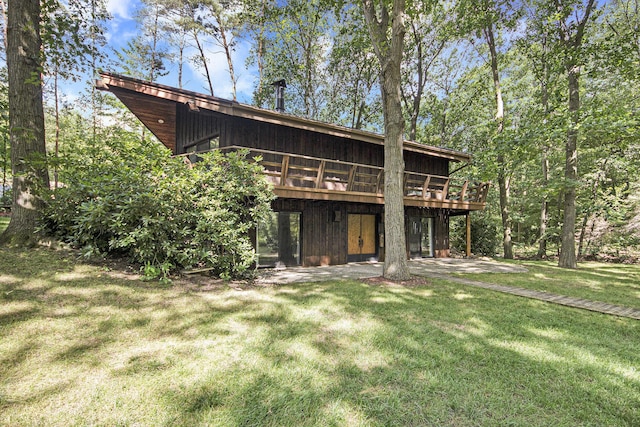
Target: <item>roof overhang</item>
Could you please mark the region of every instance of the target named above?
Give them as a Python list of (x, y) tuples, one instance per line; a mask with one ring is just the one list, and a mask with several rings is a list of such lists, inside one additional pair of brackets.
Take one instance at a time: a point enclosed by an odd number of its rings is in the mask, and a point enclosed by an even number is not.
[[(186, 104), (193, 110), (204, 109), (231, 116), (316, 132), (342, 138), (361, 141), (384, 146), (384, 136), (376, 133), (354, 129), (307, 119), (280, 112), (264, 109), (224, 99), (133, 78), (112, 73), (102, 72), (95, 87), (112, 92), (124, 103), (161, 142), (175, 152), (175, 104)], [(472, 156), (462, 152), (427, 145), (411, 141), (404, 141), (404, 150), (461, 162), (470, 162)]]

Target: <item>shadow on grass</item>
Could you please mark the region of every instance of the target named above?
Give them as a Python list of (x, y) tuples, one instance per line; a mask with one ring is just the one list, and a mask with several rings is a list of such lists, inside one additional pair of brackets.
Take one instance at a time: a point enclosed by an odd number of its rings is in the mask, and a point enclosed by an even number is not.
[[(185, 403), (173, 421), (180, 425), (219, 423), (226, 425), (443, 425), (514, 424), (518, 425), (581, 424), (637, 424), (640, 416), (635, 409), (640, 401), (640, 379), (633, 367), (639, 362), (637, 341), (630, 343), (624, 338), (640, 332), (636, 321), (613, 318), (453, 285), (438, 284), (429, 288), (405, 289), (372, 288), (356, 282), (340, 282), (333, 284), (297, 285), (298, 293), (287, 289), (275, 294), (290, 301), (289, 311), (278, 308), (277, 315), (251, 318), (268, 328), (268, 338), (245, 349), (248, 359), (261, 361), (260, 368), (248, 369), (240, 362), (220, 371), (210, 371), (193, 387), (168, 397), (170, 404)], [(295, 307), (325, 306), (328, 300), (338, 316), (302, 321), (294, 315)], [(333, 328), (342, 321), (344, 328)]]
[[(4, 270), (4, 265), (18, 262), (22, 255), (9, 253), (0, 262), (0, 334), (10, 339), (0, 343), (0, 412), (24, 413), (33, 407), (52, 424), (115, 424), (268, 426), (295, 425), (640, 425), (640, 373), (640, 322), (581, 311), (441, 281), (414, 288), (372, 286), (355, 281), (313, 283), (270, 288), (222, 289), (209, 292), (195, 292), (106, 277), (95, 270), (80, 271), (71, 263), (57, 262), (55, 252), (30, 256), (37, 268)], [(93, 395), (73, 418), (48, 413), (56, 403), (81, 394)], [(102, 412), (109, 402), (118, 407), (125, 421), (114, 422), (112, 412)], [(81, 388), (88, 378), (110, 389)], [(48, 385), (41, 384), (33, 372), (48, 377)], [(49, 264), (53, 274), (45, 275), (39, 268)], [(157, 417), (140, 421), (145, 410)], [(127, 388), (136, 390), (132, 397), (124, 393)], [(122, 408), (130, 398), (130, 413)]]

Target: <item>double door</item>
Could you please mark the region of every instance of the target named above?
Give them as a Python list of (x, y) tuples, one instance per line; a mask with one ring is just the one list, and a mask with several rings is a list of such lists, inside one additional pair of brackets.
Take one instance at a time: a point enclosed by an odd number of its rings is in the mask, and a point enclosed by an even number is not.
[(376, 232), (376, 216), (368, 214), (348, 214), (348, 261), (364, 261), (377, 257)]

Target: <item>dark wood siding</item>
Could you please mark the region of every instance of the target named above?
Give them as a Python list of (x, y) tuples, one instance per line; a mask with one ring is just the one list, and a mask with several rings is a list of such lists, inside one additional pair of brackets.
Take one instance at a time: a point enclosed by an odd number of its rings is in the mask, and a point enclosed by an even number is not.
[[(347, 216), (351, 213), (371, 214), (376, 215), (376, 220), (378, 224), (378, 229), (382, 229), (380, 224), (383, 206), (366, 204), (279, 199), (273, 202), (273, 209), (277, 211), (302, 212), (301, 223), (302, 227), (301, 240), (302, 252), (301, 256), (302, 264), (306, 266), (329, 265), (343, 264), (347, 262)], [(378, 248), (379, 256), (381, 255), (380, 248)]]
[[(380, 167), (384, 166), (384, 147), (369, 143), (320, 133), (316, 132), (220, 114), (207, 110), (191, 113), (185, 105), (177, 105), (177, 125), (176, 134), (177, 144), (177, 154), (184, 153), (184, 146), (214, 135), (220, 135), (220, 147), (237, 146), (343, 161)], [(433, 157), (407, 150), (405, 154), (405, 167), (407, 171), (436, 175), (447, 176), (449, 171), (449, 160)]]
[[(218, 114), (210, 111), (190, 112), (186, 106), (178, 105), (177, 133), (178, 153), (184, 152), (184, 146), (218, 134), (220, 147), (239, 146), (326, 159), (331, 159), (382, 167), (384, 156), (383, 147), (369, 143), (300, 129)], [(306, 266), (342, 264), (347, 263), (347, 247), (348, 237), (347, 222), (348, 214), (376, 214), (377, 231), (384, 230), (383, 217), (383, 205), (358, 203), (284, 199), (278, 199), (272, 204), (275, 211), (301, 212), (301, 263)], [(438, 257), (449, 256), (449, 219), (447, 210), (408, 207), (406, 213), (412, 217), (435, 217), (434, 238), (434, 255)], [(449, 161), (406, 150), (405, 163), (407, 171), (444, 176), (448, 175)], [(376, 243), (378, 259), (383, 260), (384, 253), (379, 236)], [(309, 166), (317, 166), (313, 160), (303, 160), (310, 162)]]
[[(377, 228), (379, 235), (384, 230), (382, 205), (337, 202), (309, 201), (290, 199), (276, 199), (272, 206), (275, 211), (292, 212), (298, 212), (302, 213), (301, 222), (301, 263), (305, 266), (332, 265), (347, 263), (347, 244), (348, 240), (347, 219), (349, 214), (371, 214), (376, 215)], [(434, 217), (434, 257), (449, 257), (449, 218), (447, 210), (437, 209), (406, 208), (406, 216), (421, 217)], [(384, 261), (384, 248), (380, 246), (379, 237), (376, 242), (377, 248), (377, 256), (380, 261)]]
[(195, 112), (191, 112), (186, 105), (177, 104), (176, 139), (176, 154), (182, 154), (186, 151), (184, 147), (196, 142), (202, 141), (204, 139), (221, 135), (221, 120), (214, 113), (206, 111)]
[(449, 161), (446, 159), (438, 158), (406, 150), (404, 151), (405, 164), (405, 169), (406, 171), (443, 176), (449, 176)]
[(301, 155), (378, 166), (383, 166), (383, 147), (374, 145), (366, 142), (337, 137), (310, 131), (271, 124), (258, 122), (236, 117), (229, 117), (224, 120), (228, 123), (229, 131), (221, 141), (221, 146), (239, 146)]

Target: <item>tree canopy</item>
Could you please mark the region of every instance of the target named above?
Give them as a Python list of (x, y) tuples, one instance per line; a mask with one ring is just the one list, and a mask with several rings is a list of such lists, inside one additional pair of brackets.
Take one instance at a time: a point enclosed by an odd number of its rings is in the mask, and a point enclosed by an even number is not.
[[(624, 255), (630, 248), (638, 248), (640, 126), (638, 122), (640, 83), (640, 4), (638, 0), (593, 1), (529, 0), (514, 3), (495, 0), (417, 1), (407, 2), (401, 15), (394, 15), (398, 2), (385, 1), (357, 2), (245, 0), (210, 0), (202, 1), (146, 0), (137, 7), (137, 35), (123, 45), (111, 46), (118, 54), (100, 55), (110, 51), (102, 34), (110, 28), (102, 0), (8, 2), (2, 1), (4, 35), (10, 27), (11, 7), (42, 6), (44, 19), (39, 21), (38, 62), (29, 74), (44, 85), (44, 113), (47, 125), (47, 153), (51, 159), (56, 122), (61, 145), (75, 129), (65, 124), (72, 115), (76, 121), (94, 121), (88, 128), (94, 136), (105, 123), (119, 122), (132, 132), (140, 132), (140, 125), (112, 101), (91, 91), (95, 70), (100, 67), (122, 70), (134, 76), (217, 94), (229, 86), (229, 96), (271, 109), (271, 82), (285, 77), (289, 113), (377, 132), (388, 131), (388, 107), (384, 88), (385, 62), (380, 60), (388, 53), (372, 31), (370, 15), (389, 25), (380, 34), (392, 38), (392, 27), (402, 18), (403, 26), (399, 64), (399, 96), (394, 108), (402, 113), (400, 136), (429, 144), (472, 153), (475, 162), (461, 173), (494, 183), (486, 212), (472, 218), (499, 230), (493, 238), (503, 242), (499, 255), (528, 255), (542, 257), (560, 255), (560, 266), (573, 267), (580, 256)], [(65, 102), (54, 121), (53, 83), (59, 79), (62, 84), (71, 79), (86, 81), (88, 90), (75, 102)], [(20, 142), (9, 137), (10, 129), (35, 127), (9, 124), (0, 127), (8, 146), (1, 146), (3, 174), (11, 175), (6, 161), (10, 155), (19, 157)], [(13, 70), (9, 67), (9, 85), (0, 85), (8, 101)], [(21, 164), (46, 164), (44, 155)], [(187, 69), (204, 77), (186, 81)], [(7, 61), (16, 48), (13, 44), (6, 47)], [(240, 84), (252, 75), (253, 85)], [(224, 78), (214, 76), (222, 66)], [(16, 168), (13, 179), (23, 174)], [(147, 144), (151, 136), (141, 133)], [(21, 189), (13, 184), (14, 196)]]

